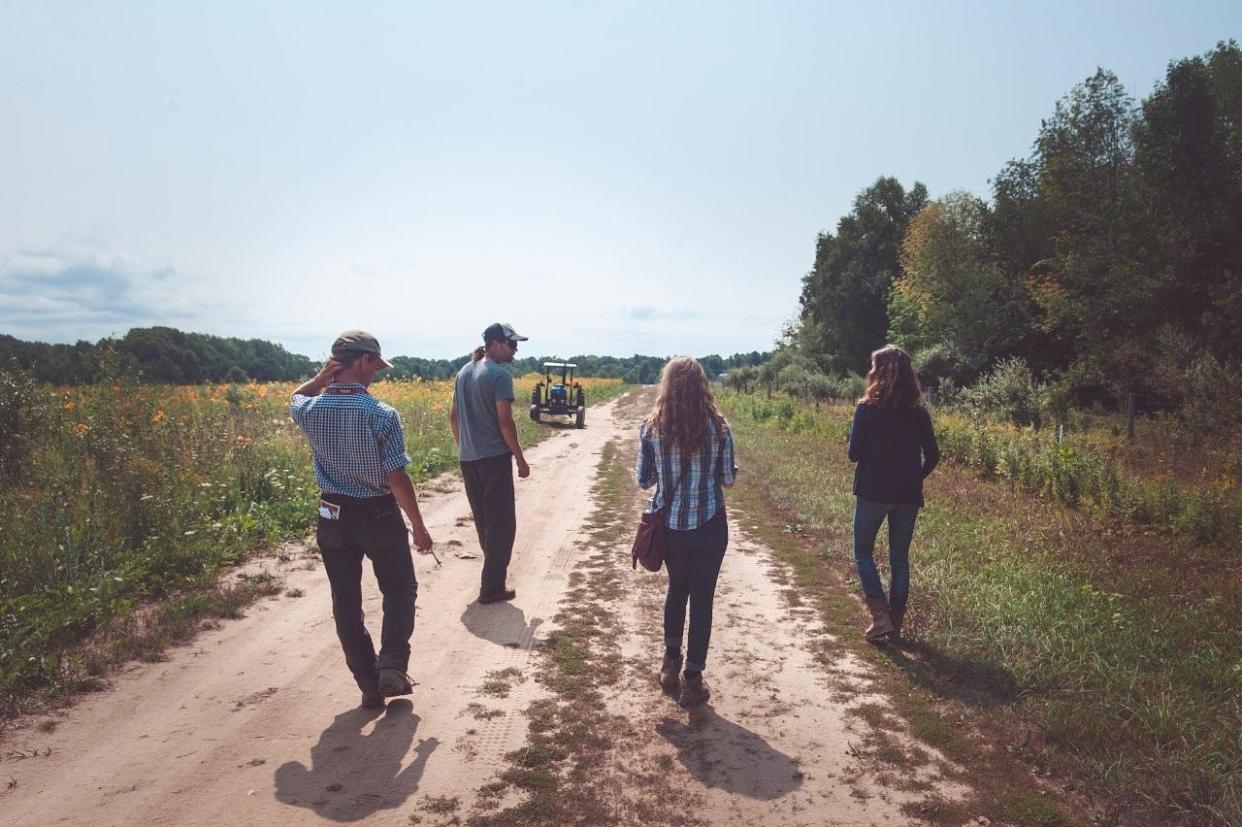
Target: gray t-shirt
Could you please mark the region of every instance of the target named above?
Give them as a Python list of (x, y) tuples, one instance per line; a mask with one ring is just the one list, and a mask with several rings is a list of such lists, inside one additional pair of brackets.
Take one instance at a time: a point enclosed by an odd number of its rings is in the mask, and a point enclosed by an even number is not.
[(457, 413), (460, 442), (459, 457), (461, 461), (472, 461), (508, 453), (509, 449), (501, 434), (495, 403), (500, 400), (514, 400), (513, 379), (509, 372), (492, 361), (486, 359), (465, 364), (456, 376), (454, 391), (454, 400)]

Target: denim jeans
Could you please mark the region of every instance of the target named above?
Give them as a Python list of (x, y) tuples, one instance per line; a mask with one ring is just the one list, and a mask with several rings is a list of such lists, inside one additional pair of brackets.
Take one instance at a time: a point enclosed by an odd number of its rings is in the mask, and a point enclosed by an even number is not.
[(857, 496), (853, 529), (854, 545), (852, 550), (864, 593), (869, 598), (884, 598), (884, 591), (873, 555), (875, 541), (881, 524), (888, 518), (890, 579), (889, 607), (894, 614), (904, 613), (909, 593), (909, 553), (919, 506), (874, 502)]
[(728, 521), (720, 516), (692, 530), (682, 531), (667, 529), (665, 533), (666, 565), (669, 578), (664, 614), (665, 646), (680, 650), (686, 623), (687, 601), (689, 605), (689, 629), (685, 668), (690, 671), (700, 671), (704, 669), (711, 631), (714, 595), (719, 573), (728, 544)]
[(504, 591), (516, 533), (515, 499), (512, 454), (506, 453), (497, 456), (460, 463), (464, 483), (484, 561), (481, 575), (480, 596), (494, 595)]
[[(318, 519), (317, 540), (331, 588), (334, 621), (349, 669), (363, 692), (377, 689), (377, 673), (380, 668), (394, 668), (404, 672), (408, 670), (417, 586), (406, 526), (392, 495), (365, 499), (326, 494), (323, 498), (340, 505), (340, 520)], [(369, 558), (383, 598), (381, 646), (378, 658), (365, 623), (361, 591), (362, 561), (364, 556)]]

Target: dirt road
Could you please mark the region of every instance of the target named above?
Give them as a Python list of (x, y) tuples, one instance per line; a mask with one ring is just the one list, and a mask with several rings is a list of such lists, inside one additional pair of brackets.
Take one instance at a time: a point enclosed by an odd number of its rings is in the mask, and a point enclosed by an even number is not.
[[(629, 464), (639, 403), (593, 408), (587, 430), (561, 430), (528, 452), (533, 476), (518, 483), (518, 535), (510, 579), (519, 596), (512, 604), (481, 606), (475, 602), (481, 561), (461, 483), (447, 476), (420, 488), (424, 514), (445, 565), (417, 556), (419, 588), (411, 670), (416, 691), (378, 713), (361, 709), (333, 631), (327, 582), (308, 549), (265, 564), (285, 580), (286, 592), (251, 607), (246, 617), (205, 632), (158, 664), (137, 664), (115, 677), (107, 691), (82, 697), (61, 713), (25, 721), (7, 734), (0, 762), (0, 823), (7, 825), (232, 824), (437, 824), (468, 820), (483, 788), (506, 766), (503, 756), (526, 742), (528, 705), (547, 692), (535, 679), (541, 662), (537, 643), (547, 635), (574, 568), (583, 565), (594, 504), (590, 495), (602, 449), (610, 442)], [(866, 670), (848, 658), (825, 664), (814, 655), (824, 631), (786, 586), (788, 578), (769, 553), (732, 524), (732, 543), (722, 572), (708, 677), (717, 691), (709, 708), (689, 714), (661, 695), (652, 675), (657, 668), (662, 576), (629, 572), (623, 546), (595, 556), (631, 586), (606, 606), (623, 619), (624, 678), (608, 692), (608, 712), (633, 722), (632, 736), (600, 776), (614, 776), (622, 798), (627, 762), (655, 763), (699, 822), (746, 824), (906, 824), (901, 806), (931, 791), (954, 796), (944, 761), (923, 751), (899, 780), (879, 774), (859, 749), (863, 736), (852, 710), (883, 708), (884, 699), (870, 695)], [(366, 613), (376, 630), (380, 600), (368, 573)], [(893, 748), (914, 750), (893, 721)]]

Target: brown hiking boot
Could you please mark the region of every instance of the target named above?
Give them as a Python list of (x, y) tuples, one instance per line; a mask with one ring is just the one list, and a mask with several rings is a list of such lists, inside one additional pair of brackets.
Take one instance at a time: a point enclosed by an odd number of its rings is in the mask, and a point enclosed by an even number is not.
[(663, 660), (660, 675), (660, 683), (664, 691), (670, 693), (677, 693), (680, 687), (680, 682), (679, 675), (683, 661), (681, 657), (673, 658), (666, 654)]
[(865, 631), (865, 636), (868, 642), (875, 643), (883, 643), (895, 630), (890, 617), (887, 601), (883, 598), (872, 598), (868, 597), (865, 601), (873, 622)]
[(384, 708), (386, 705), (386, 701), (383, 695), (377, 690), (371, 690), (362, 692), (361, 703), (361, 708), (372, 709)]
[(678, 701), (679, 705), (685, 708), (689, 708), (701, 705), (709, 699), (711, 694), (700, 673), (694, 677), (687, 676), (683, 683)]
[(904, 610), (901, 612), (890, 611), (890, 621), (895, 630), (889, 636), (894, 641), (899, 643), (902, 639), (902, 630), (904, 618)]

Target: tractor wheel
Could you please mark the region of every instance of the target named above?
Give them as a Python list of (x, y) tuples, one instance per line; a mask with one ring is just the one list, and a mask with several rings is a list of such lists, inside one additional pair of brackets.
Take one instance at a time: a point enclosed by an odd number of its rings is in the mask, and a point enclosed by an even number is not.
[(575, 426), (580, 429), (585, 427), (585, 408), (581, 406), (577, 408)]
[(529, 413), (531, 420), (537, 423), (540, 421), (540, 407), (536, 404), (532, 404), (529, 409)]

